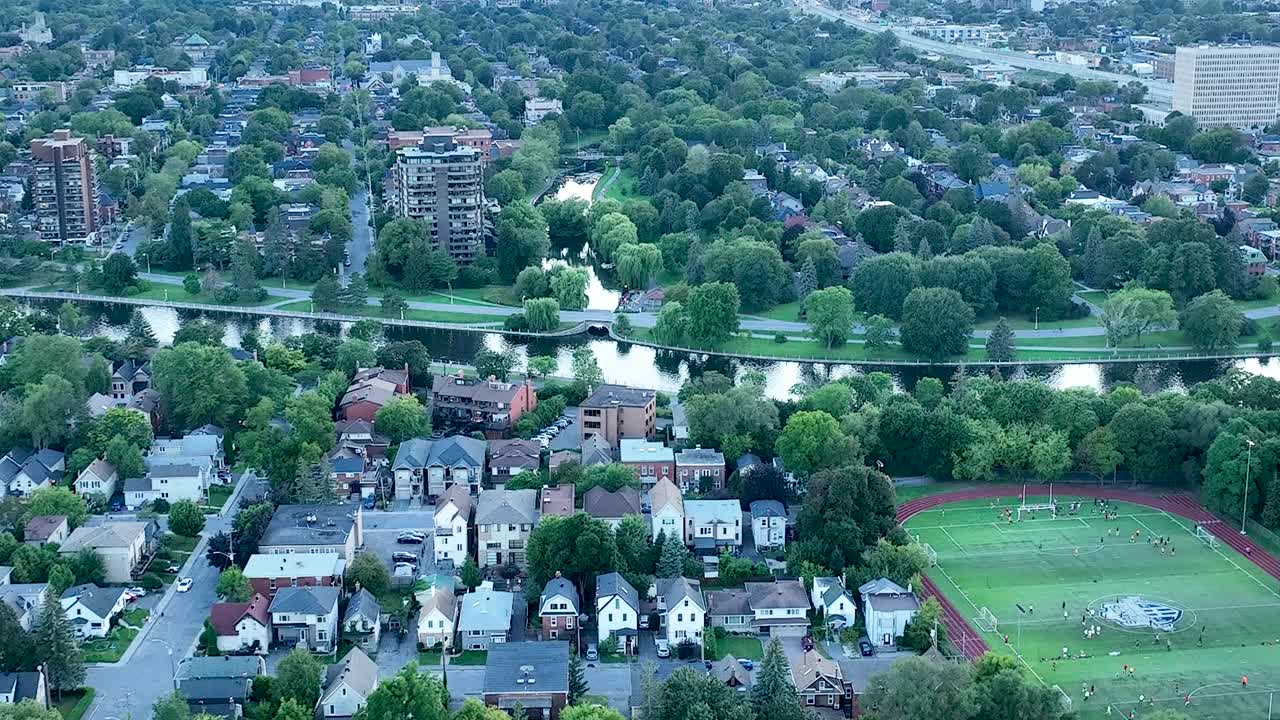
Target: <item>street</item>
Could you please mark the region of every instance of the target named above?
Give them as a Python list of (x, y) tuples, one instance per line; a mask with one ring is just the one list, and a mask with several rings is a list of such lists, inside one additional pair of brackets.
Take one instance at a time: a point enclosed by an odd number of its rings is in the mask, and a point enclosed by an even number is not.
[(343, 268), (344, 277), (356, 273), (365, 273), (368, 256), (372, 250), (373, 240), (373, 229), (370, 225), (370, 210), (368, 193), (362, 188), (351, 197), (351, 217), (353, 236), (348, 246), (351, 264)]

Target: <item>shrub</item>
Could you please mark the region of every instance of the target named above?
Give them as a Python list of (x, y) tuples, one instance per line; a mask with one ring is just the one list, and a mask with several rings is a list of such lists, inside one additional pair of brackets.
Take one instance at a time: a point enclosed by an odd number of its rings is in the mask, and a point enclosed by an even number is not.
[(163, 581), (155, 572), (148, 572), (142, 576), (139, 582), (144, 589), (151, 590), (160, 590), (163, 586)]
[(504, 329), (511, 331), (524, 331), (528, 330), (528, 324), (523, 313), (516, 313), (506, 317), (504, 321)]
[(788, 342), (788, 337), (781, 333), (777, 333), (774, 338), (774, 342), (778, 344), (784, 344)]
[(154, 500), (151, 504), (151, 509), (157, 513), (168, 513), (171, 507), (169, 502), (162, 498)]

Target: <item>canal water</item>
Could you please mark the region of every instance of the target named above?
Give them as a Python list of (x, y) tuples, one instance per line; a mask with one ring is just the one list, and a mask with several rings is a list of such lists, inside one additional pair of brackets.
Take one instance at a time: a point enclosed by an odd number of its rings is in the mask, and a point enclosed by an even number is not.
[[(900, 387), (910, 390), (922, 376), (949, 380), (954, 369), (758, 361), (669, 352), (590, 336), (551, 340), (512, 339), (498, 334), (412, 328), (386, 327), (386, 338), (420, 340), (438, 364), (436, 371), (448, 370), (450, 364), (469, 363), (479, 349), (488, 349), (511, 354), (519, 359), (520, 369), (528, 356), (545, 355), (556, 357), (560, 376), (570, 376), (572, 351), (584, 345), (592, 349), (606, 381), (673, 392), (690, 376), (709, 369), (736, 376), (757, 371), (765, 376), (767, 395), (780, 399), (794, 397), (793, 388), (799, 384), (821, 382), (851, 374), (880, 370), (891, 374)], [(1209, 362), (1180, 362), (1141, 364), (1075, 364), (1027, 367), (1022, 372), (1058, 388), (1079, 387), (1106, 388), (1121, 382), (1133, 382), (1145, 390), (1178, 389), (1213, 378), (1232, 367), (1280, 379), (1280, 358)], [(257, 330), (266, 340), (311, 332), (346, 333), (344, 324), (303, 319), (258, 317), (149, 307), (142, 310), (161, 343), (169, 343), (182, 323), (203, 317), (226, 325), (225, 344), (236, 347), (246, 331)], [(80, 306), (92, 320), (92, 331), (119, 340), (125, 337), (132, 306), (90, 303)], [(56, 313), (57, 302), (35, 303)]]
[[(617, 287), (607, 287), (592, 261), (589, 244), (585, 244), (581, 247), (552, 247), (552, 256), (542, 263), (545, 270), (557, 265), (567, 265), (583, 269), (587, 272), (589, 279), (586, 294), (588, 303), (586, 309), (612, 311), (616, 310), (621, 294)], [(565, 176), (555, 190), (554, 198), (561, 201), (576, 199), (591, 203), (595, 189), (602, 177), (600, 173), (582, 173)]]

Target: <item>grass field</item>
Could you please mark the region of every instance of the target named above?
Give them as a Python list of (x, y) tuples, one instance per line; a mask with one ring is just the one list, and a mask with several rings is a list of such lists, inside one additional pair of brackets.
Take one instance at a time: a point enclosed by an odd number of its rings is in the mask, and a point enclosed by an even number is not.
[[(1002, 520), (1000, 506), (986, 499), (945, 504), (911, 517), (905, 526), (938, 554), (938, 564), (928, 575), (995, 652), (1019, 656), (1030, 675), (1049, 686), (1059, 686), (1082, 717), (1106, 717), (1108, 705), (1123, 715), (1171, 708), (1201, 718), (1266, 718), (1272, 692), (1280, 691), (1280, 583), (1226, 545), (1211, 547), (1194, 535), (1192, 521), (1142, 505), (1111, 503), (1119, 519), (1105, 521), (1090, 499), (1083, 499), (1079, 513), (1054, 516), (1045, 511), (1012, 523)], [(1146, 604), (1120, 618), (1113, 603), (1134, 596)], [(974, 620), (985, 607), (998, 619), (998, 631), (987, 631)], [(1165, 554), (1148, 540), (1162, 536), (1170, 539)], [(1085, 639), (1085, 626), (1100, 625), (1101, 634)], [(1096, 693), (1086, 701), (1081, 688), (1096, 687)], [(1126, 664), (1136, 669), (1131, 678), (1122, 671)], [(1004, 507), (1016, 506), (1018, 500), (1006, 497)], [(1074, 499), (1059, 497), (1060, 508)], [(1240, 685), (1244, 675), (1250, 679), (1247, 689)], [(1061, 659), (1065, 647), (1071, 659)]]

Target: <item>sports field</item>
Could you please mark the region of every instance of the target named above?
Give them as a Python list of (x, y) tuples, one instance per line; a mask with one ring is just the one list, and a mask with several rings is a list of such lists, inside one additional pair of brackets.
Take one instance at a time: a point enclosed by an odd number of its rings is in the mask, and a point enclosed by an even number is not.
[[(1059, 686), (1082, 717), (1105, 717), (1110, 704), (1114, 717), (1142, 716), (1162, 707), (1204, 718), (1269, 718), (1273, 691), (1280, 692), (1280, 583), (1228, 545), (1196, 537), (1195, 522), (1158, 508), (1112, 501), (1107, 508), (1117, 516), (1109, 521), (1092, 498), (1056, 497), (1059, 514), (1044, 511), (1006, 519), (1004, 509), (1018, 507), (1021, 497), (970, 499), (921, 510), (905, 521), (906, 529), (937, 552), (938, 564), (928, 572), (929, 579), (994, 651), (1019, 656), (1031, 675), (1050, 686)], [(994, 615), (998, 628), (993, 631), (981, 608)], [(1086, 639), (1086, 628), (1101, 627), (1098, 635)], [(1047, 503), (1048, 498), (1027, 497), (1026, 503)], [(1280, 702), (1276, 703), (1273, 716), (1280, 719)], [(1078, 512), (1069, 511), (1072, 502), (1079, 502)], [(1151, 542), (1167, 536), (1167, 544)]]

